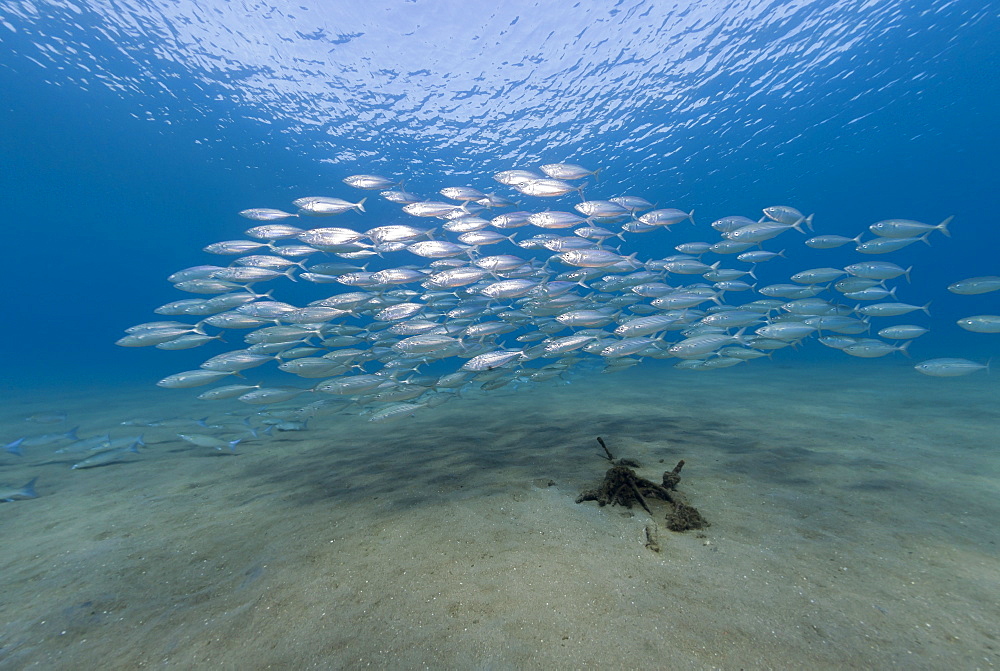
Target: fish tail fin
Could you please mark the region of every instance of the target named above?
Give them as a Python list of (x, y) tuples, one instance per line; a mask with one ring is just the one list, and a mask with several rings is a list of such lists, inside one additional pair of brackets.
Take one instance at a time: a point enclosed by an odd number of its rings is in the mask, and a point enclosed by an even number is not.
[(35, 484), (38, 478), (33, 478), (27, 483), (22, 487), (19, 493), (23, 496), (27, 498), (38, 498), (38, 494), (35, 488)]
[(803, 217), (790, 226), (792, 228), (800, 233), (805, 234), (805, 230), (802, 228), (802, 224), (807, 222), (807, 217)]
[(929, 239), (930, 234), (933, 230), (928, 230), (926, 233), (920, 236), (919, 237), (920, 240), (929, 246), (931, 246)]
[(599, 176), (601, 172), (604, 168), (603, 167), (596, 169), (592, 174), (594, 177), (595, 183), (599, 180)]
[(939, 224), (936, 228), (941, 231), (941, 233), (948, 237), (951, 237), (951, 234), (948, 229), (948, 226), (953, 219), (954, 215), (948, 217)]
[(229, 441), (228, 444), (231, 452), (235, 452), (236, 445), (240, 443), (242, 440), (242, 438), (239, 438), (232, 441)]
[(5, 446), (5, 451), (16, 456), (23, 456), (23, 451), (20, 446), (25, 439), (26, 438), (22, 437), (10, 443)]
[(925, 305), (920, 308), (922, 310), (929, 316), (930, 316), (929, 307), (932, 301), (928, 301)]
[(364, 206), (364, 204), (368, 198), (367, 197), (363, 198), (357, 203), (353, 206), (361, 212), (366, 212), (366, 210)]
[(908, 358), (912, 358), (907, 350), (913, 341), (912, 340), (908, 340), (896, 348), (898, 351)]
[(691, 221), (692, 225), (696, 225), (693, 217), (695, 210), (693, 209), (687, 214), (687, 218)]
[(913, 267), (912, 265), (906, 269), (903, 274), (906, 279), (907, 283), (911, 283), (910, 272), (912, 271)]
[(295, 267), (289, 267), (288, 270), (283, 273), (288, 279), (294, 282), (298, 282), (298, 279), (294, 276)]
[(814, 232), (813, 221), (814, 214), (811, 214), (805, 217), (805, 223), (810, 232)]
[(65, 435), (66, 438), (75, 441), (80, 440), (77, 434), (77, 430), (81, 427), (77, 426), (69, 430)]

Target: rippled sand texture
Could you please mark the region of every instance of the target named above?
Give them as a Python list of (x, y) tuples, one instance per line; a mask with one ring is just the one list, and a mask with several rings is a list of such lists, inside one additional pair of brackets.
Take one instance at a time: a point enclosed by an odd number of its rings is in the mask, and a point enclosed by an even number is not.
[[(135, 462), (79, 471), (44, 449), (0, 459), (0, 481), (16, 486), (37, 474), (40, 499), (0, 505), (4, 549), (0, 571), (0, 666), (7, 668), (135, 668), (163, 664), (185, 668), (619, 668), (990, 668), (997, 664), (1000, 611), (998, 418), (997, 385), (993, 378), (923, 379), (903, 363), (863, 362), (828, 368), (768, 364), (695, 375), (664, 368), (578, 379), (574, 384), (471, 397), (388, 425), (336, 413), (314, 419), (310, 430), (240, 445), (237, 457), (179, 443), (168, 429), (146, 429), (149, 446)], [(580, 491), (595, 486), (608, 466), (594, 439), (600, 434), (617, 455), (638, 459), (650, 480), (685, 458), (680, 488), (713, 524), (704, 533), (660, 531), (660, 554), (645, 548), (645, 511), (573, 503)], [(225, 406), (188, 401), (192, 394), (142, 389), (36, 390), (3, 409), (4, 436), (24, 431), (24, 415), (58, 408), (93, 432), (131, 417), (198, 417)]]

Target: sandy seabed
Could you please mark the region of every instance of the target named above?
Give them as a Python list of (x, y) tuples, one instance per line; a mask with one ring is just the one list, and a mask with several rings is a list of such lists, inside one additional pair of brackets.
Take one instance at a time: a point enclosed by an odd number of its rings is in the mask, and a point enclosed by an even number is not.
[[(42, 446), (0, 456), (0, 481), (10, 490), (37, 476), (39, 498), (0, 505), (0, 669), (82, 669), (185, 668), (684, 669), (962, 669), (995, 668), (1000, 656), (1000, 382), (985, 373), (954, 379), (923, 378), (904, 363), (849, 361), (839, 366), (761, 364), (700, 374), (661, 368), (573, 378), (573, 383), (480, 393), (385, 424), (338, 412), (316, 416), (307, 429), (242, 442), (233, 454), (183, 443), (174, 434), (198, 429), (189, 419), (258, 409), (233, 402), (196, 402), (193, 391), (108, 387), (13, 389), (0, 417), (4, 441), (81, 425), (79, 435), (146, 433), (143, 454), (106, 467), (70, 470), (77, 459)], [(712, 524), (703, 531), (669, 532), (657, 513), (660, 553), (646, 547), (647, 512), (574, 501), (581, 491), (596, 486), (608, 467), (595, 437), (602, 436), (614, 453), (640, 461), (639, 474), (656, 481), (680, 459), (686, 460), (679, 488)], [(24, 417), (54, 410), (68, 414), (65, 424), (32, 425)], [(169, 422), (159, 427), (122, 427), (119, 423), (136, 417)]]

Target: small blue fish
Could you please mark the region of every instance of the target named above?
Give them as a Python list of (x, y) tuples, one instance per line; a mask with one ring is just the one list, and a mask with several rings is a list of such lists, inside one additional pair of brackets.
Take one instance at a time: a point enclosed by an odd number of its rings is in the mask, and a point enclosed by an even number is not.
[(99, 452), (84, 460), (75, 464), (70, 468), (74, 470), (97, 467), (119, 462), (130, 453), (135, 454), (139, 454), (138, 445), (138, 441), (126, 448), (122, 449), (112, 449)]
[(22, 439), (21, 447), (31, 447), (44, 446), (63, 441), (77, 441), (79, 438), (76, 433), (79, 427), (75, 427), (66, 432), (57, 434), (46, 434), (34, 436), (29, 436)]
[(23, 456), (23, 452), (20, 445), (24, 442), (25, 438), (23, 437), (4, 445), (5, 451), (16, 456)]
[(38, 478), (37, 477), (32, 479), (20, 489), (14, 490), (0, 490), (0, 503), (21, 501), (40, 497), (36, 491), (34, 486)]

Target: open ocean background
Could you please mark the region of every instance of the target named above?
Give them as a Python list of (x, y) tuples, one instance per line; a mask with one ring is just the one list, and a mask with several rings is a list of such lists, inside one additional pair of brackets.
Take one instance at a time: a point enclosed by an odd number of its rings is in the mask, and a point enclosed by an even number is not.
[[(171, 271), (216, 260), (199, 250), (209, 242), (240, 237), (248, 222), (235, 214), (246, 207), (284, 207), (301, 195), (332, 195), (355, 200), (363, 194), (340, 183), (343, 176), (367, 172), (406, 179), (406, 189), (430, 197), (442, 186), (466, 184), (511, 195), (490, 177), (499, 170), (567, 160), (604, 170), (589, 199), (627, 193), (695, 212), (699, 227), (631, 238), (625, 247), (645, 257), (666, 256), (678, 242), (718, 239), (706, 224), (730, 213), (756, 217), (765, 205), (788, 204), (815, 214), (816, 232), (855, 235), (877, 220), (893, 217), (936, 223), (953, 214), (953, 239), (941, 236), (880, 258), (915, 267), (912, 285), (900, 288), (899, 299), (920, 304), (932, 299), (931, 332), (913, 345), (915, 359), (943, 356), (987, 357), (997, 353), (996, 337), (959, 330), (955, 318), (998, 311), (996, 294), (970, 297), (949, 295), (943, 287), (966, 276), (997, 274), (1000, 127), (994, 113), (1000, 107), (998, 17), (995, 3), (959, 2), (818, 2), (702, 3), (665, 7), (649, 2), (594, 2), (555, 7), (515, 2), (501, 8), (457, 2), (373, 2), (360, 11), (341, 3), (270, 7), (250, 2), (0, 3), (0, 139), (6, 278), (4, 348), (11, 356), (2, 375), (17, 384), (63, 384), (84, 378), (156, 380), (203, 354), (115, 348), (123, 327), (155, 318), (151, 308), (183, 297), (164, 280)], [(789, 233), (765, 248), (796, 247), (789, 261), (774, 261), (775, 282), (800, 269), (851, 262), (860, 256), (847, 249), (810, 251)], [(371, 226), (378, 216), (407, 219), (386, 202), (364, 218), (352, 212), (327, 225)], [(573, 194), (557, 199), (520, 198), (529, 207), (571, 207)], [(794, 357), (843, 356), (813, 343)]]

